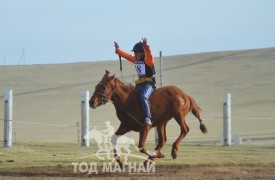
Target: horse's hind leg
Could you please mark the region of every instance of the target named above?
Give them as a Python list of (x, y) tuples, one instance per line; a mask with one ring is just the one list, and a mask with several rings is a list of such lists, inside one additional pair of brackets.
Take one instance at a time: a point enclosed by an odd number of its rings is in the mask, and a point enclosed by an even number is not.
[(182, 140), (187, 134), (189, 132), (189, 128), (186, 123), (185, 121), (185, 117), (182, 112), (182, 114), (180, 114), (176, 117), (175, 118), (176, 120), (180, 126), (181, 130), (181, 132), (179, 136), (175, 142), (173, 144), (172, 150), (171, 154), (173, 159), (177, 158), (177, 153), (179, 149), (179, 146)]

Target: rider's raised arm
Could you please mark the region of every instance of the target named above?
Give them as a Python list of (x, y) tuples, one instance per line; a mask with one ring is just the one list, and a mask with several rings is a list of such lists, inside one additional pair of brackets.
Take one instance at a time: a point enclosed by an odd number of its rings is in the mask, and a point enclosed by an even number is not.
[(154, 58), (151, 51), (150, 46), (147, 44), (143, 46), (145, 55), (145, 63), (150, 67), (152, 67), (154, 64)]
[(135, 56), (127, 52), (126, 52), (119, 48), (117, 48), (115, 52), (116, 52), (116, 54), (120, 55), (122, 57), (133, 63), (135, 62)]

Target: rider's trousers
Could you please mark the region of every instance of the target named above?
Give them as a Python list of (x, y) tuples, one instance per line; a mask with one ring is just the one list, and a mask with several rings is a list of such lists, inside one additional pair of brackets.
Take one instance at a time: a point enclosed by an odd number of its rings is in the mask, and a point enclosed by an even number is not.
[(155, 89), (155, 87), (154, 83), (149, 81), (145, 81), (145, 82), (138, 84), (135, 86), (139, 89), (140, 93), (140, 98), (143, 111), (145, 119), (147, 118), (151, 119), (150, 104), (150, 103), (149, 99), (151, 95), (154, 91)]

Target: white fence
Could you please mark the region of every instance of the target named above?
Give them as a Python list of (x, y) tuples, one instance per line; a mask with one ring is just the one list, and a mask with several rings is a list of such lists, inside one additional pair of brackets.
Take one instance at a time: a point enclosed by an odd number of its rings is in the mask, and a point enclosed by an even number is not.
[[(78, 122), (74, 125), (58, 124), (29, 122), (23, 121), (19, 121), (13, 120), (13, 92), (14, 91), (10, 90), (5, 92), (4, 97), (4, 105), (5, 103), (4, 110), (4, 147), (12, 147), (13, 138), (16, 138), (16, 134), (13, 133), (12, 122), (17, 123), (33, 125), (54, 126), (62, 128), (63, 127), (67, 127), (76, 128), (76, 132), (79, 137), (78, 143), (81, 139), (81, 146), (88, 147), (89, 145), (89, 134), (88, 136), (90, 126), (89, 121), (90, 117), (89, 106), (89, 92), (87, 91), (82, 92), (80, 101), (81, 107), (81, 127)], [(223, 131), (221, 143), (225, 146), (231, 145), (232, 138), (231, 131), (231, 95), (225, 93), (223, 103), (223, 117), (208, 118), (205, 120), (219, 119), (223, 119)], [(242, 138), (235, 134), (234, 137), (235, 144), (241, 143)], [(232, 117), (235, 119), (258, 119), (260, 118), (240, 117)], [(261, 118), (259, 119), (274, 120), (275, 118)], [(157, 140), (155, 133), (154, 134), (153, 143)], [(169, 140), (177, 137), (171, 137), (170, 135)], [(170, 125), (176, 122), (169, 122)], [(86, 135), (87, 139), (83, 137)]]
[[(81, 146), (89, 147), (89, 91), (83, 91), (81, 95), (81, 140)], [(84, 138), (85, 137), (87, 138)]]
[(9, 90), (5, 92), (4, 97), (4, 147), (11, 147), (12, 145), (12, 124), (13, 106), (13, 91), (11, 90)]
[[(64, 127), (73, 126), (71, 125), (50, 124), (42, 123), (38, 123), (19, 121), (13, 121), (13, 90), (9, 90), (4, 93), (4, 143), (4, 147), (12, 147), (13, 136), (13, 132), (12, 128), (13, 122), (25, 124), (37, 125), (56, 126), (60, 127)], [(81, 93), (81, 146), (89, 147), (89, 96), (89, 91), (85, 91)], [(79, 126), (77, 122), (77, 135), (79, 131)], [(87, 138), (84, 138), (85, 134)]]
[(231, 145), (231, 95), (230, 93), (226, 93), (224, 96), (223, 109), (223, 137), (224, 141), (223, 144), (224, 146), (228, 146)]

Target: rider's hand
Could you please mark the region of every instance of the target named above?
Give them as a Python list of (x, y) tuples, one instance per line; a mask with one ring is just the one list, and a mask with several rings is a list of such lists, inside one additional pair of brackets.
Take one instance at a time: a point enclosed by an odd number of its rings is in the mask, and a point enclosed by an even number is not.
[(142, 44), (144, 48), (147, 44), (147, 38), (142, 37), (144, 38), (142, 38)]
[(119, 46), (115, 41), (114, 43), (115, 49), (118, 49), (119, 47)]

